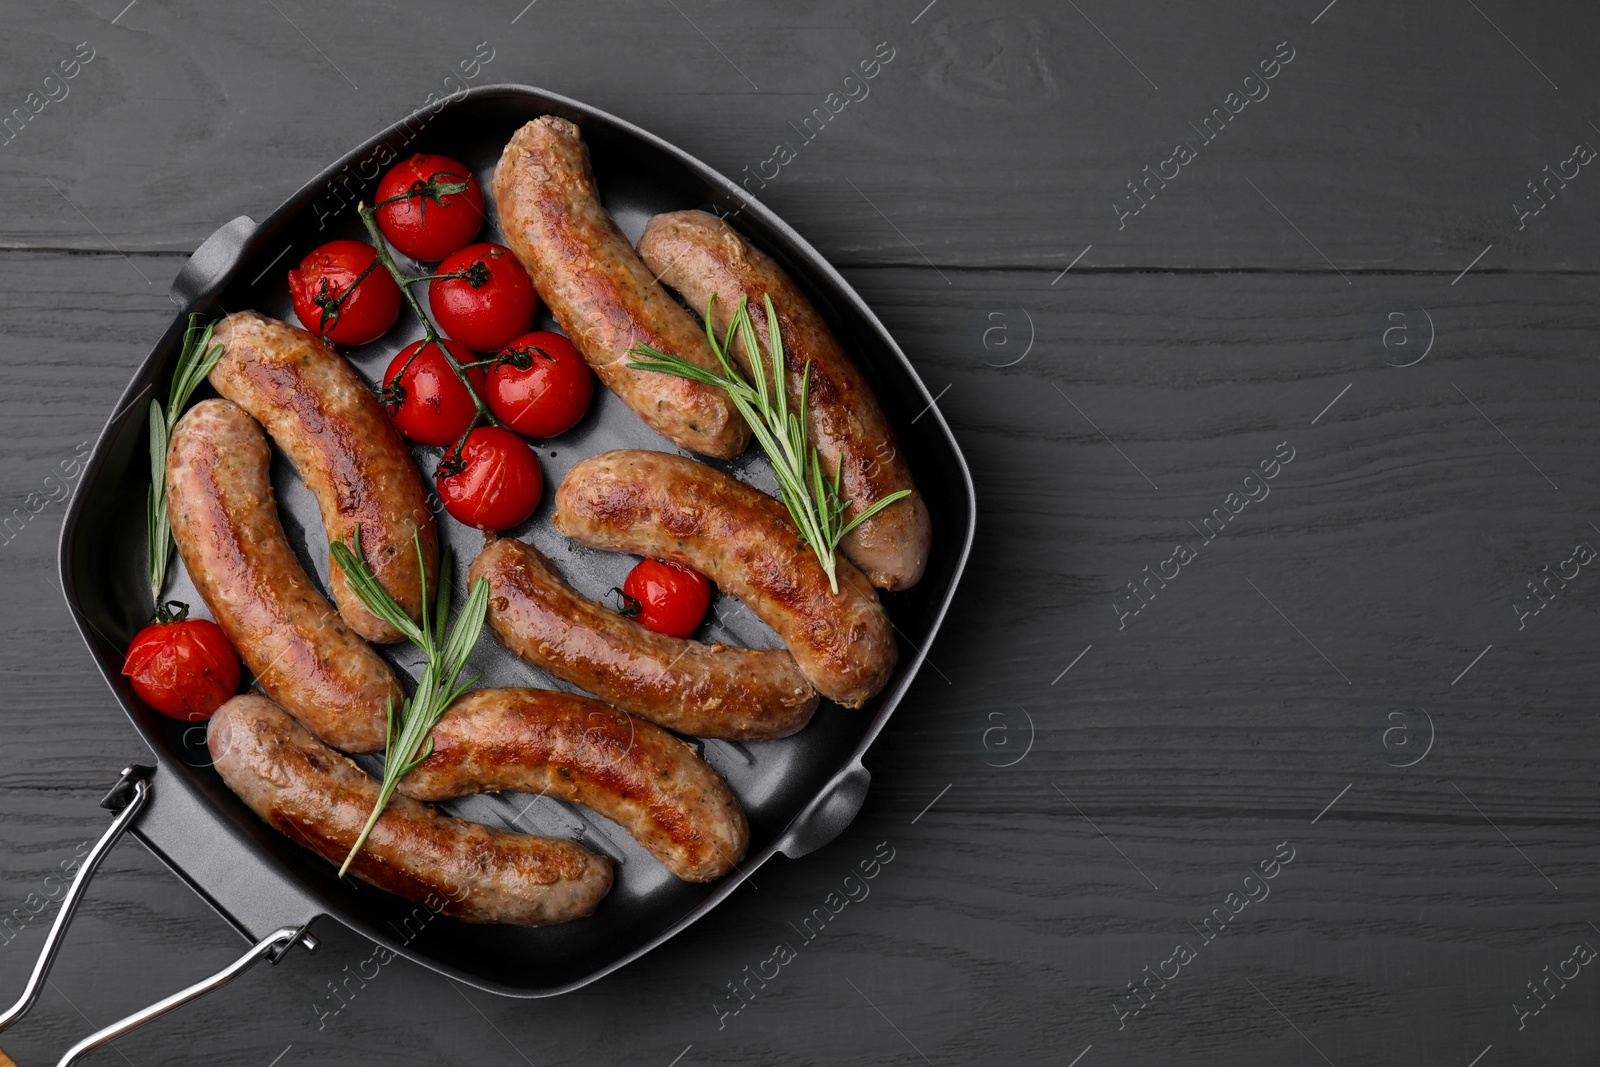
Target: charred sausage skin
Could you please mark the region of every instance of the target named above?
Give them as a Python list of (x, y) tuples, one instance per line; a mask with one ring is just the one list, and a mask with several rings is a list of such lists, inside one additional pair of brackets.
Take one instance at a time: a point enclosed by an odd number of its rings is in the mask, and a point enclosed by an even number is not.
[[(540, 925), (563, 922), (591, 915), (612, 884), (612, 862), (567, 841), (499, 831), (444, 815), (415, 799), (395, 795), (350, 867), (355, 875), (377, 887), (418, 902), (444, 901), (441, 912), (467, 921)], [(269, 700), (258, 695), (242, 695), (223, 705), (209, 722), (208, 747), (223, 781), (262, 819), (296, 842), (333, 863), (341, 864), (378, 799), (378, 785), (347, 758), (323, 744)]]
[[(256, 417), (288, 457), (317, 500), (328, 540), (350, 542), (359, 526), (362, 555), (379, 582), (414, 620), (421, 617), (424, 566), (429, 588), (435, 587), (438, 558), (437, 532), (417, 465), (406, 443), (353, 366), (337, 352), (306, 331), (252, 311), (229, 314), (216, 327), (212, 338), (226, 349), (208, 378), (215, 389)], [(369, 612), (352, 591), (340, 566), (330, 560), (330, 585), (341, 615), (357, 633), (371, 641), (387, 643), (400, 640), (401, 634)], [(423, 559), (420, 567), (412, 533), (420, 533)]]
[(524, 660), (624, 710), (680, 733), (727, 739), (756, 740), (789, 737), (808, 723), (820, 699), (789, 653), (783, 649), (751, 650), (672, 637), (655, 632), (577, 593), (536, 548), (521, 541), (506, 539), (490, 542), (468, 569), (469, 588), (481, 577), (490, 584), (489, 626), (499, 641)]
[(271, 452), (260, 425), (233, 402), (214, 398), (194, 405), (173, 430), (166, 471), (169, 521), (180, 556), (209, 609), (263, 689), (324, 741), (348, 752), (369, 752), (384, 747), (386, 703), (399, 706), (404, 694), (389, 667), (324, 598), (301, 566), (281, 527), (269, 477)]
[(589, 547), (676, 560), (705, 574), (722, 590), (742, 600), (781, 637), (800, 670), (820, 694), (846, 707), (859, 707), (885, 687), (898, 657), (891, 624), (867, 578), (846, 560), (838, 560), (838, 593), (831, 592), (825, 573), (778, 500), (707, 466), (681, 456), (626, 448), (605, 453), (574, 464), (558, 487), (553, 524), (561, 533)]
[(666, 374), (628, 369), (628, 350), (638, 341), (715, 370), (719, 364), (694, 319), (663, 290), (599, 200), (587, 148), (575, 124), (547, 115), (526, 124), (508, 142), (494, 173), (493, 191), (504, 236), (558, 322), (602, 381), (652, 428), (682, 448), (718, 458), (730, 458), (742, 452), (750, 439), (748, 427), (721, 389)]
[(727, 785), (689, 745), (660, 728), (587, 697), (537, 689), (487, 689), (459, 697), (432, 732), (433, 752), (401, 782), (398, 789), (419, 800), (443, 800), (474, 793), (510, 790), (548, 795), (581, 804), (615, 821), (679, 878), (696, 883), (726, 875), (744, 855), (750, 836), (743, 811)]
[[(807, 409), (809, 442), (818, 449), (824, 470), (831, 479), (842, 467), (844, 493), (854, 506), (850, 516), (903, 489), (912, 492), (852, 529), (839, 546), (877, 588), (900, 591), (918, 583), (927, 565), (932, 533), (928, 508), (917, 490), (895, 434), (863, 376), (791, 277), (723, 220), (703, 211), (689, 210), (657, 215), (648, 222), (637, 249), (645, 264), (692, 307), (703, 313), (713, 295), (712, 322), (720, 337), (724, 335), (741, 298), (747, 298), (758, 343), (771, 352), (763, 295), (772, 298), (785, 351), (789, 402), (799, 404), (803, 368), (810, 363)], [(748, 373), (751, 362), (738, 336), (732, 349)]]

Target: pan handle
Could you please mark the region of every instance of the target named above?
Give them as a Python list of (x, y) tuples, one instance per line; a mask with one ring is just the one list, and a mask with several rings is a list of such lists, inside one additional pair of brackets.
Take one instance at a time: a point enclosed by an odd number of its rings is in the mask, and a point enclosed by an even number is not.
[(84, 1054), (226, 984), (264, 958), (274, 963), (297, 941), (312, 941), (302, 928), (285, 927), (275, 931), (254, 945), (241, 957), (220, 971), (185, 988), (84, 1038), (67, 1051), (58, 1063), (58, 1067), (69, 1067)]
[(18, 1000), (0, 1016), (0, 1032), (20, 1019), (32, 1007), (40, 993), (74, 913), (99, 865), (143, 809), (150, 795), (149, 768), (135, 765), (124, 769), (121, 779), (102, 802), (102, 806), (111, 807), (113, 801), (121, 806), (121, 810), (83, 862), (64, 897), (59, 911), (49, 930), (45, 942), (26, 985)]
[[(0, 1032), (20, 1019), (35, 1004), (73, 916), (97, 868), (124, 833), (130, 829), (151, 800), (153, 767), (132, 765), (124, 769), (119, 780), (101, 801), (101, 806), (118, 812), (109, 827), (86, 857), (65, 896), (22, 994), (0, 1017)], [(221, 971), (95, 1033), (74, 1046), (59, 1063), (70, 1064), (79, 1056), (227, 983), (264, 957), (274, 964), (297, 942), (312, 950), (318, 942), (305, 930), (309, 923), (298, 927), (288, 926), (278, 929), (255, 944), (246, 954)]]
[(256, 221), (247, 216), (239, 216), (215, 230), (193, 253), (175, 278), (168, 296), (178, 307), (186, 309), (193, 306), (233, 268), (257, 227)]
[(842, 771), (822, 790), (817, 798), (794, 819), (777, 845), (777, 849), (791, 859), (798, 859), (824, 846), (839, 836), (855, 817), (864, 803), (871, 781), (871, 774), (858, 760)]

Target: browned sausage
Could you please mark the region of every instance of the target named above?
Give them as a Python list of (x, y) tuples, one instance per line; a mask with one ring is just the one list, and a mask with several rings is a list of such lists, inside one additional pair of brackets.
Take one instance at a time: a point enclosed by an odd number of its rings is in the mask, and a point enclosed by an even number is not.
[(490, 542), (467, 571), (469, 589), (481, 576), (490, 584), (489, 626), (497, 638), (522, 659), (619, 707), (675, 731), (706, 737), (753, 740), (786, 737), (807, 725), (820, 699), (789, 653), (781, 649), (751, 650), (676, 638), (653, 631), (576, 593), (535, 547), (511, 538)]
[(420, 800), (443, 800), (474, 793), (511, 790), (548, 795), (581, 804), (618, 823), (677, 876), (690, 882), (710, 881), (727, 873), (744, 857), (749, 830), (741, 806), (721, 778), (686, 743), (655, 726), (587, 697), (539, 689), (488, 689), (467, 694), (456, 700), (432, 732), (433, 753), (400, 782), (400, 790)]
[(748, 427), (721, 389), (657, 372), (627, 370), (628, 350), (638, 341), (715, 370), (719, 365), (696, 322), (660, 286), (599, 200), (587, 149), (574, 123), (548, 115), (525, 124), (508, 142), (493, 177), (493, 190), (505, 238), (560, 325), (604, 383), (656, 431), (687, 450), (728, 459), (744, 451), (750, 436)]
[(858, 707), (885, 687), (898, 657), (891, 624), (864, 575), (845, 559), (837, 561), (838, 593), (831, 591), (824, 571), (779, 501), (710, 467), (681, 456), (642, 450), (613, 450), (572, 466), (557, 491), (554, 524), (561, 533), (589, 547), (676, 560), (705, 574), (724, 591), (741, 599), (781, 637), (802, 673), (821, 694), (847, 707)]
[[(405, 441), (352, 366), (341, 355), (304, 330), (250, 311), (230, 314), (216, 326), (213, 337), (226, 351), (208, 379), (220, 394), (240, 405), (266, 427), (317, 499), (329, 541), (350, 541), (359, 524), (362, 554), (381, 585), (416, 620), (422, 609), (422, 573), (412, 533), (420, 532), (428, 585), (432, 589), (437, 573), (437, 533), (417, 466)], [(340, 566), (330, 561), (330, 585), (342, 616), (357, 633), (372, 641), (394, 642), (402, 636), (368, 611), (352, 591)]]
[[(857, 526), (840, 543), (845, 554), (863, 570), (873, 585), (888, 590), (908, 589), (923, 576), (932, 540), (929, 515), (891, 428), (869, 386), (802, 291), (783, 270), (724, 221), (706, 212), (691, 210), (657, 215), (649, 221), (637, 249), (648, 268), (702, 314), (714, 293), (712, 319), (719, 336), (723, 336), (742, 296), (747, 298), (757, 339), (768, 353), (771, 349), (762, 294), (772, 298), (784, 347), (788, 372), (786, 384), (791, 403), (799, 404), (803, 368), (809, 360), (811, 367), (807, 400), (809, 441), (818, 449), (826, 475), (833, 477), (842, 465), (844, 493), (855, 507), (847, 517), (902, 489), (913, 492)], [(742, 341), (736, 339), (733, 352), (748, 372), (750, 363)]]
[(209, 399), (194, 406), (173, 430), (167, 462), (168, 513), (175, 543), (190, 575), (215, 618), (263, 689), (325, 741), (349, 752), (375, 751), (384, 747), (387, 701), (398, 708), (404, 695), (387, 664), (340, 617), (305, 573), (283, 533), (269, 477), (270, 451), (261, 427), (239, 407), (227, 400)]
[[(375, 886), (417, 902), (443, 901), (442, 912), (470, 922), (494, 922), (536, 925), (563, 922), (590, 915), (612, 885), (612, 862), (567, 841), (499, 831), (448, 816), (414, 799), (395, 794), (352, 863), (351, 873)], [(377, 800), (380, 787), (350, 760), (324, 745), (270, 701), (258, 695), (242, 695), (224, 704), (210, 720), (207, 745), (222, 780), (261, 818), (299, 844), (337, 865), (343, 862)]]

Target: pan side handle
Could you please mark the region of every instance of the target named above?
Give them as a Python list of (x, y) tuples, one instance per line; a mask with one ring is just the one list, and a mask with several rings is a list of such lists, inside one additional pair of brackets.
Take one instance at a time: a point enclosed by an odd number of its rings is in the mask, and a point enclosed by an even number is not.
[(193, 253), (175, 278), (168, 296), (180, 309), (191, 309), (211, 290), (215, 288), (238, 261), (245, 247), (257, 228), (256, 222), (248, 216), (239, 216), (215, 230)]
[[(16, 1002), (0, 1015), (0, 1031), (18, 1021), (35, 1003), (63, 941), (68, 926), (97, 868), (124, 834), (131, 830), (171, 866), (174, 860), (151, 844), (147, 836), (151, 830), (185, 833), (197, 828), (182, 819), (183, 806), (167, 802), (165, 821), (149, 822), (161, 807), (154, 801), (158, 793), (153, 787), (154, 768), (136, 765), (127, 768), (100, 805), (117, 813), (112, 822), (85, 859), (68, 890), (25, 987)], [(318, 912), (304, 902), (278, 905), (294, 908), (300, 920), (280, 927), (258, 940), (187, 873), (178, 872), (236, 928), (257, 942), (229, 967), (99, 1031), (75, 1045), (60, 1062), (68, 1065), (83, 1054), (227, 983), (264, 958), (275, 964), (296, 942), (312, 951), (318, 942), (306, 931)], [(231, 864), (249, 866), (236, 854), (242, 850), (219, 848), (215, 833), (190, 832), (191, 848), (232, 855)], [(198, 802), (171, 780), (159, 794), (164, 798), (187, 798), (192, 805)]]
[(864, 803), (871, 781), (871, 774), (858, 760), (835, 776), (816, 798), (791, 822), (777, 846), (778, 850), (791, 859), (797, 859), (819, 849), (839, 836), (855, 817)]

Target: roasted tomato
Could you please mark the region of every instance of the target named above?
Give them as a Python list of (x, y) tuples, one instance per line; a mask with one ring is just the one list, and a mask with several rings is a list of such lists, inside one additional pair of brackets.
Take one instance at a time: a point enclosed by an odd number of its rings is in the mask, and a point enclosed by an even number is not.
[(552, 332), (541, 331), (524, 334), (507, 346), (489, 369), (485, 399), (495, 416), (519, 433), (536, 438), (548, 438), (564, 432), (577, 423), (587, 411), (593, 396), (593, 376), (585, 361), (567, 338)]
[(171, 615), (163, 608), (157, 622), (140, 630), (129, 646), (122, 671), (142, 699), (155, 710), (175, 719), (191, 722), (204, 721), (237, 692), (240, 680), (239, 656), (220, 627), (212, 621), (186, 618), (187, 606), (171, 602), (180, 610)]
[(528, 276), (509, 249), (490, 243), (477, 243), (455, 252), (439, 265), (436, 274), (457, 274), (461, 277), (435, 278), (429, 282), (429, 303), (436, 323), (447, 335), (478, 352), (496, 352), (530, 329), (539, 303)]
[(697, 571), (675, 562), (657, 559), (646, 559), (637, 564), (628, 575), (620, 591), (623, 595), (621, 613), (634, 619), (653, 631), (680, 638), (690, 637), (699, 627), (709, 606), (710, 586), (708, 579)]
[(464, 524), (485, 530), (501, 530), (520, 524), (534, 512), (542, 496), (542, 472), (536, 456), (529, 445), (512, 431), (499, 427), (481, 426), (470, 433), (459, 453), (452, 450), (442, 458), (436, 477), (438, 493), (447, 511)]
[[(409, 440), (426, 445), (453, 445), (465, 433), (477, 410), (472, 394), (450, 366), (450, 356), (460, 365), (472, 362), (472, 353), (459, 343), (447, 339), (442, 342), (449, 356), (436, 344), (423, 340), (414, 343), (395, 355), (385, 374), (380, 400), (403, 435)], [(466, 377), (481, 395), (487, 388), (484, 367), (465, 367)]]
[(465, 164), (441, 155), (420, 154), (396, 164), (384, 175), (376, 190), (375, 214), (381, 232), (393, 246), (417, 261), (439, 261), (472, 241), (484, 219), (484, 200), (480, 185)]
[(313, 250), (296, 269), (288, 271), (288, 284), (296, 315), (306, 329), (336, 344), (348, 346), (366, 344), (382, 336), (397, 321), (402, 297), (399, 288), (387, 270), (377, 262), (377, 251), (373, 246), (354, 240), (333, 240)]

